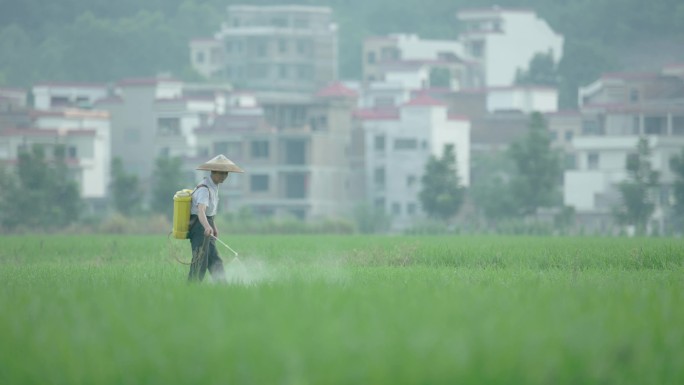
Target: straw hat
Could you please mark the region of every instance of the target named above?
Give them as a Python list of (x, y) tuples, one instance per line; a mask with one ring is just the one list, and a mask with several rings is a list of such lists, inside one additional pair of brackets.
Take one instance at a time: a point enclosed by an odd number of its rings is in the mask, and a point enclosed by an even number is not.
[(217, 156), (205, 163), (196, 168), (198, 170), (202, 170), (224, 172), (230, 172), (243, 173), (244, 171), (228, 158), (221, 154)]

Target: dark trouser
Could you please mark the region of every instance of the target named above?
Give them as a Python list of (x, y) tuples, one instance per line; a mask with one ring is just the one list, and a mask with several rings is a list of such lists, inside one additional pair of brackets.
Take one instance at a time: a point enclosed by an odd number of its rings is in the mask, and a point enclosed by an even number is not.
[[(203, 227), (196, 215), (192, 215), (190, 219), (190, 227), (188, 237), (190, 239), (193, 256), (188, 277), (188, 281), (202, 281), (208, 267), (213, 280), (218, 281), (225, 281), (225, 275), (222, 261), (216, 248), (215, 241), (212, 237), (205, 237)], [(213, 217), (207, 217), (210, 225), (214, 226)]]

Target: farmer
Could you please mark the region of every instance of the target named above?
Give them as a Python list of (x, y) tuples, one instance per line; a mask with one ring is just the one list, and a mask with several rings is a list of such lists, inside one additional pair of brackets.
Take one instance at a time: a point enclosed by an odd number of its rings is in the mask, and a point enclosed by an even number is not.
[(225, 181), (229, 172), (243, 173), (244, 171), (224, 155), (219, 155), (201, 165), (196, 169), (211, 171), (210, 175), (204, 178), (192, 194), (192, 201), (188, 237), (191, 243), (193, 256), (188, 277), (188, 281), (202, 281), (208, 267), (213, 280), (218, 281), (225, 281), (225, 275), (222, 261), (218, 254), (214, 240), (218, 237), (219, 233), (214, 221), (218, 206), (219, 198), (219, 185)]

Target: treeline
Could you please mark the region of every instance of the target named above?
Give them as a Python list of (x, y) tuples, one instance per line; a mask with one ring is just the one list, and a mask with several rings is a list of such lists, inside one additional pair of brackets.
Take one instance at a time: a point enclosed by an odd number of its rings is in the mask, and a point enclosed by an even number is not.
[[(226, 6), (232, 3), (260, 5), (287, 4), (323, 5), (332, 7), (340, 29), (340, 60), (341, 76), (345, 78), (360, 78), (361, 44), (365, 36), (400, 32), (416, 33), (426, 38), (450, 39), (458, 35), (455, 13), (459, 9), (497, 5), (504, 7), (524, 7), (533, 9), (557, 31), (566, 37), (565, 57), (557, 66), (560, 82), (562, 105), (571, 106), (575, 102), (576, 88), (592, 80), (603, 71), (623, 69), (625, 53), (654, 47), (660, 44), (679, 41), (684, 37), (684, 4), (679, 0), (606, 0), (598, 1), (534, 0), (376, 0), (372, 1), (356, 0), (243, 0), (239, 1), (205, 0), (120, 0), (115, 2), (102, 0), (61, 0), (50, 2), (35, 0), (0, 0), (0, 85), (26, 86), (43, 81), (86, 81), (105, 82), (127, 77), (149, 76), (161, 72), (169, 72), (182, 79), (193, 80), (197, 78), (190, 68), (188, 42), (192, 37), (209, 36), (218, 29), (226, 14)], [(662, 60), (684, 54), (670, 51)], [(659, 59), (650, 53), (649, 58)]]

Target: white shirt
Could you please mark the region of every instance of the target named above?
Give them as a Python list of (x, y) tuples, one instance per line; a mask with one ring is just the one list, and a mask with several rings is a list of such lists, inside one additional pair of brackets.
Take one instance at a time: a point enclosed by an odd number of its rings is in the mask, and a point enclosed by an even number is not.
[(198, 205), (202, 204), (206, 205), (206, 209), (205, 213), (207, 217), (212, 217), (216, 215), (218, 206), (219, 196), (219, 190), (218, 185), (214, 183), (210, 177), (205, 177), (198, 185), (205, 185), (209, 188), (203, 186), (196, 189), (192, 196), (191, 214), (196, 215), (198, 214)]

